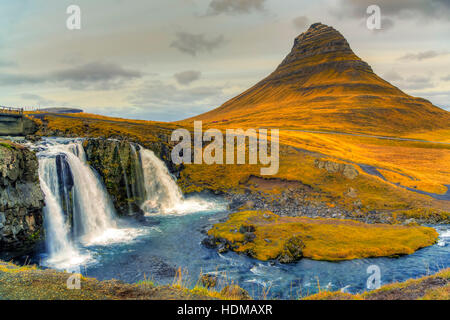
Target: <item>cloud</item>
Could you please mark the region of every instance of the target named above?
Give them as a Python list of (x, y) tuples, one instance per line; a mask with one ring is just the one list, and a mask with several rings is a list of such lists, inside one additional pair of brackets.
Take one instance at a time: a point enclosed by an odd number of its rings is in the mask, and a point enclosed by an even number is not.
[(7, 68), (16, 67), (17, 65), (18, 64), (12, 61), (6, 60), (0, 60), (0, 68)]
[(309, 26), (310, 25), (310, 21), (308, 17), (306, 16), (298, 16), (292, 20), (292, 22), (297, 29), (301, 29), (302, 30)]
[(210, 87), (202, 86), (190, 88), (178, 88), (174, 85), (164, 83), (158, 80), (148, 82), (130, 95), (128, 98), (129, 103), (135, 108), (140, 108), (147, 118), (163, 121), (173, 120), (175, 119), (180, 120), (203, 112), (212, 109), (224, 100), (223, 88), (218, 86), (212, 86)]
[(172, 42), (170, 46), (175, 48), (182, 52), (195, 56), (199, 53), (204, 52), (210, 52), (215, 49), (221, 46), (225, 41), (224, 36), (220, 35), (214, 38), (207, 39), (204, 34), (193, 34), (184, 32), (180, 32), (176, 34), (177, 39)]
[(20, 98), (24, 100), (28, 101), (34, 105), (48, 106), (63, 105), (60, 103), (55, 102), (57, 101), (47, 99), (39, 95), (35, 94), (34, 94), (25, 93), (20, 95)]
[(450, 74), (446, 76), (441, 78), (441, 80), (446, 81), (450, 81)]
[(389, 30), (393, 28), (395, 24), (393, 20), (390, 18), (382, 17), (381, 20), (381, 31), (384, 31)]
[(140, 72), (131, 70), (127, 70), (120, 66), (115, 64), (110, 63), (96, 62), (87, 64), (55, 72), (53, 75), (54, 78), (60, 81), (82, 81), (91, 82), (108, 81), (113, 80), (118, 78), (129, 79), (138, 78), (142, 76)]
[(192, 71), (186, 71), (179, 73), (175, 74), (174, 76), (179, 84), (184, 85), (188, 85), (193, 82), (200, 79), (201, 75), (201, 73), (202, 72), (190, 70)]
[(446, 55), (450, 53), (446, 52), (443, 52), (439, 53), (435, 51), (431, 50), (422, 52), (414, 53), (409, 53), (397, 59), (400, 60), (416, 60), (421, 61), (427, 59), (435, 58), (436, 57)]
[(388, 72), (384, 74), (383, 74), (382, 78), (389, 81), (394, 81), (403, 80), (403, 78), (399, 73), (394, 70), (392, 70)]
[(433, 88), (436, 86), (430, 77), (421, 75), (415, 75), (407, 77), (404, 77), (400, 74), (394, 70), (384, 73), (382, 78), (388, 81), (393, 82), (400, 88), (404, 90), (417, 90)]
[(431, 78), (429, 77), (419, 75), (416, 75), (409, 77), (399, 83), (402, 85), (400, 85), (402, 89), (411, 90), (416, 90), (434, 88), (435, 84), (433, 83)]
[(56, 71), (46, 74), (39, 74), (35, 75), (25, 74), (8, 74), (6, 73), (0, 74), (0, 85), (7, 85), (35, 84), (40, 83), (53, 83), (68, 87), (72, 89), (81, 90), (91, 89), (94, 90), (108, 90), (122, 86), (124, 82), (143, 77), (140, 72), (126, 69), (116, 64), (99, 62), (93, 62), (86, 64)]
[(0, 85), (9, 86), (19, 85), (26, 84), (34, 84), (39, 83), (46, 82), (46, 80), (40, 76), (24, 74), (16, 74), (4, 73), (0, 73)]
[[(374, 2), (373, 0), (339, 0), (337, 7), (332, 10), (332, 14), (341, 18), (345, 17), (362, 18), (367, 18), (366, 10), (368, 6), (375, 4), (379, 6), (381, 10), (381, 15), (385, 17), (404, 19), (427, 18), (448, 20), (448, 15), (450, 12), (450, 1), (446, 0), (378, 0)], [(392, 23), (395, 22), (391, 20)]]
[(264, 11), (264, 4), (266, 0), (212, 0), (209, 5), (208, 12), (209, 14), (216, 15), (223, 13), (232, 14), (247, 14), (253, 11)]

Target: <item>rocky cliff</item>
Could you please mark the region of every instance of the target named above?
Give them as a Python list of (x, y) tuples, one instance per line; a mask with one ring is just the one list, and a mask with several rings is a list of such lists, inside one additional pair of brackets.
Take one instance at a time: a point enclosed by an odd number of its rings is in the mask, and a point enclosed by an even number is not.
[(38, 162), (35, 153), (23, 147), (7, 142), (0, 142), (0, 253), (7, 251), (25, 251), (30, 250), (41, 237), (43, 230), (43, 218), (42, 209), (44, 205), (44, 196), (40, 188), (38, 173)]
[[(83, 144), (89, 164), (100, 174), (108, 192), (112, 199), (117, 212), (121, 215), (138, 215), (142, 214), (140, 206), (145, 197), (145, 191), (141, 161), (139, 154), (140, 146), (127, 140), (105, 139), (86, 139)], [(170, 148), (161, 141), (147, 145), (146, 147), (151, 150), (166, 163), (170, 171), (176, 175), (179, 174), (179, 168), (175, 167), (170, 160)]]

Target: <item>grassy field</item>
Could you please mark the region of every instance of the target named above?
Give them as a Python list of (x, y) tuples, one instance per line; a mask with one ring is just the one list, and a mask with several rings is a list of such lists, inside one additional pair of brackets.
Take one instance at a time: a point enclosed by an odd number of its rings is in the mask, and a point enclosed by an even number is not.
[[(244, 253), (262, 261), (281, 259), (295, 260), (304, 257), (319, 260), (335, 261), (410, 254), (421, 248), (435, 244), (438, 234), (433, 228), (414, 226), (408, 226), (377, 224), (366, 224), (350, 220), (328, 219), (313, 219), (301, 217), (282, 217), (267, 211), (244, 211), (231, 214), (226, 222), (217, 224), (207, 233), (220, 244), (223, 238), (227, 241), (229, 248), (238, 253)], [(295, 256), (296, 248), (302, 248), (300, 252)]]

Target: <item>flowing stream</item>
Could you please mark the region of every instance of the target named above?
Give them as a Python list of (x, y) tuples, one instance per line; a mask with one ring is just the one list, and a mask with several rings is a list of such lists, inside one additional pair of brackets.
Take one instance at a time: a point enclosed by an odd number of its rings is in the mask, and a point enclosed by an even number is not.
[(184, 197), (164, 163), (151, 151), (139, 146), (132, 145), (132, 155), (136, 164), (137, 182), (126, 192), (142, 200), (141, 207), (146, 214), (142, 222), (118, 217), (99, 175), (88, 165), (81, 140), (48, 138), (31, 147), (38, 151), (40, 180), (46, 203), (45, 209), (46, 249), (35, 256), (34, 261), (56, 269), (71, 269), (77, 266), (85, 275), (103, 280), (116, 279), (132, 283), (149, 279), (161, 284), (170, 284), (178, 267), (184, 268), (191, 286), (195, 286), (200, 272), (218, 275), (221, 283), (238, 283), (255, 298), (262, 297), (288, 299), (315, 293), (318, 289), (341, 290), (354, 293), (366, 290), (367, 268), (372, 265), (380, 266), (382, 284), (424, 276), (450, 266), (450, 226), (434, 226), (440, 234), (439, 242), (433, 246), (422, 249), (411, 255), (393, 258), (360, 259), (349, 261), (331, 262), (303, 259), (297, 263), (285, 265), (274, 262), (261, 262), (232, 252), (220, 254), (201, 245), (206, 232), (211, 226), (227, 216), (226, 203), (220, 198), (202, 196)]

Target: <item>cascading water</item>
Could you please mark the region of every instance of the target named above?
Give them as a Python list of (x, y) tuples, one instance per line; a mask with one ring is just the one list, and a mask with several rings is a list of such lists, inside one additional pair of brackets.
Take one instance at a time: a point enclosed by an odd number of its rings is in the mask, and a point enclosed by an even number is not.
[(105, 189), (100, 181), (88, 164), (81, 160), (84, 156), (84, 150), (82, 156), (78, 157), (71, 153), (67, 153), (67, 158), (73, 175), (74, 183), (74, 231), (75, 235), (81, 238), (85, 242), (93, 242), (100, 237), (109, 229), (116, 228), (117, 225), (114, 219), (115, 213), (113, 206), (107, 194)]
[(145, 212), (151, 212), (157, 210), (164, 212), (169, 211), (184, 201), (182, 194), (164, 163), (150, 150), (142, 148), (140, 150), (141, 159), (144, 176), (144, 182), (147, 198), (142, 207)]
[(116, 218), (116, 214), (111, 201), (100, 179), (92, 168), (87, 163), (85, 153), (80, 141), (48, 139), (42, 144), (32, 147), (38, 150), (39, 168), (39, 174), (42, 189), (45, 195), (45, 218), (46, 242), (48, 257), (45, 264), (58, 268), (63, 268), (86, 262), (90, 255), (80, 254), (78, 243), (85, 246), (107, 244), (131, 240), (139, 234), (139, 229), (119, 227)]
[(146, 198), (141, 207), (146, 214), (158, 213), (169, 214), (183, 214), (207, 210), (210, 210), (215, 204), (209, 202), (196, 197), (197, 198), (184, 199), (183, 195), (175, 180), (169, 171), (164, 162), (157, 157), (153, 152), (140, 146), (139, 154), (142, 165), (143, 174)]
[[(83, 242), (87, 243), (94, 242), (97, 238), (102, 236), (108, 229), (116, 228), (117, 225), (114, 219), (115, 213), (113, 206), (101, 182), (94, 172), (86, 162), (86, 158), (83, 147), (80, 142), (76, 142), (65, 144), (55, 144), (39, 154), (39, 157), (53, 155), (54, 157), (63, 155), (70, 169), (73, 181), (73, 199), (72, 203), (73, 209), (73, 234)], [(53, 179), (59, 179), (58, 173), (52, 172)], [(59, 200), (59, 193), (55, 196)]]
[[(117, 218), (114, 207), (100, 177), (89, 165), (80, 139), (48, 138), (36, 144), (26, 144), (31, 148), (38, 151), (39, 167), (39, 175), (46, 205), (44, 209), (47, 250), (43, 264), (59, 269), (67, 269), (95, 261), (97, 255), (92, 253), (98, 251), (101, 247), (117, 244), (123, 244), (134, 240), (138, 237), (146, 234), (153, 228), (131, 226), (126, 222)], [(183, 214), (209, 210), (217, 207), (216, 203), (210, 202), (197, 197), (185, 199), (165, 164), (153, 152), (142, 147), (131, 144), (131, 155), (134, 160), (133, 168), (135, 175), (127, 176), (125, 169), (123, 171), (128, 199), (133, 198), (146, 214)]]
[(141, 158), (140, 153), (138, 153), (134, 144), (130, 144), (130, 145), (132, 156), (134, 160), (135, 176), (135, 180), (133, 184), (131, 186), (133, 197), (134, 198), (138, 199), (138, 201), (142, 204), (143, 202), (146, 198), (146, 193), (144, 183), (144, 178)]
[(58, 180), (56, 158), (41, 158), (39, 161), (39, 173), (41, 188), (45, 196), (46, 205), (44, 208), (46, 236), (46, 244), (49, 255), (49, 257), (45, 263), (50, 266), (55, 266), (66, 267), (83, 262), (88, 256), (80, 254), (79, 250), (74, 246), (69, 238), (70, 232), (70, 226), (67, 222), (63, 211), (61, 207), (61, 202), (59, 196), (59, 190), (60, 186)]

